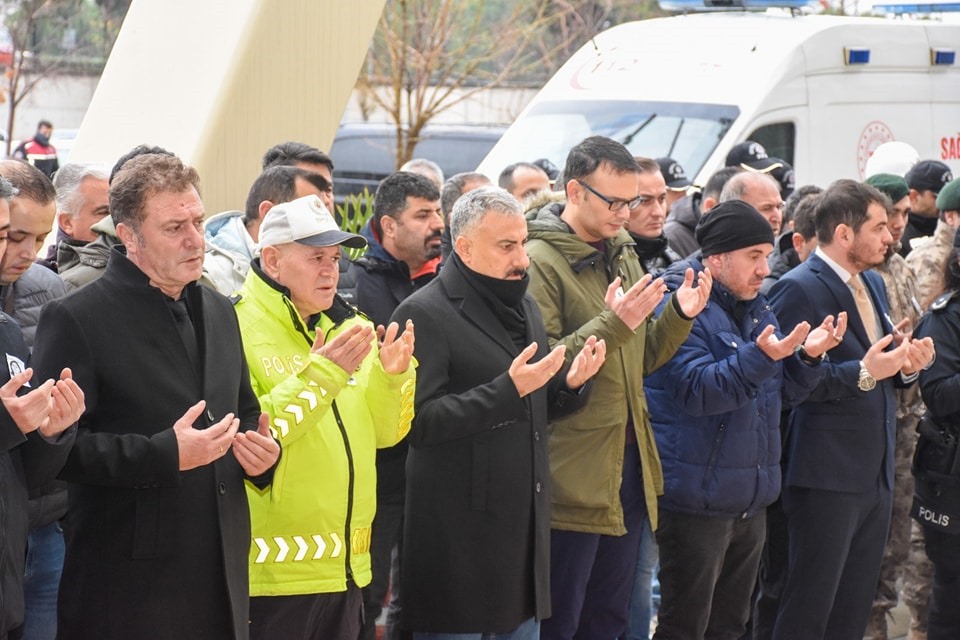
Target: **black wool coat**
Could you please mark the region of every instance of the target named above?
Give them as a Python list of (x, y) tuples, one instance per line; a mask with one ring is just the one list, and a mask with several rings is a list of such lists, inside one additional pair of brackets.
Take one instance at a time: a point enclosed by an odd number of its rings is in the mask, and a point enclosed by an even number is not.
[[(53, 442), (46, 441), (35, 431), (25, 436), (0, 402), (0, 638), (7, 639), (7, 631), (23, 623), (24, 605), (22, 589), (28, 529), (28, 516), (27, 505), (28, 491), (39, 489), (54, 478), (66, 459), (77, 430), (72, 427)], [(28, 361), (29, 354), (20, 329), (10, 316), (0, 312), (0, 348), (6, 364), (0, 365), (0, 386), (8, 382), (12, 372), (17, 374)], [(34, 388), (44, 380), (35, 375), (32, 382)], [(29, 391), (26, 387), (21, 393)]]
[[(547, 447), (548, 415), (576, 410), (586, 401), (587, 392), (577, 395), (565, 389), (565, 367), (548, 385), (521, 399), (507, 371), (519, 351), (500, 321), (451, 260), (434, 281), (405, 300), (395, 311), (392, 321), (414, 320), (417, 339), (415, 355), (419, 362), (416, 396), (416, 413), (408, 439), (407, 486), (401, 569), (402, 625), (409, 630), (441, 633), (502, 632), (511, 630), (530, 617), (544, 618), (550, 616), (549, 565), (550, 513), (550, 476)], [(550, 351), (540, 312), (533, 299), (526, 295), (521, 303), (526, 320), (527, 341), (540, 345), (531, 362), (538, 361)]]
[[(116, 247), (102, 278), (43, 309), (39, 324), (33, 365), (46, 377), (68, 365), (86, 396), (86, 410), (80, 420), (77, 440), (60, 476), (69, 483), (69, 509), (66, 527), (66, 556), (59, 597), (59, 639), (150, 639), (215, 638), (244, 639), (248, 637), (248, 558), (251, 535), (243, 472), (231, 450), (212, 464), (179, 472), (178, 446), (172, 426), (196, 401), (207, 400), (206, 410), (193, 427), (203, 429), (232, 411), (241, 419), (241, 430), (256, 429), (260, 406), (250, 387), (236, 316), (227, 298), (194, 282), (185, 288), (202, 364), (201, 373), (192, 365), (162, 291), (150, 285), (147, 276)], [(255, 480), (259, 485), (269, 481), (272, 471)]]

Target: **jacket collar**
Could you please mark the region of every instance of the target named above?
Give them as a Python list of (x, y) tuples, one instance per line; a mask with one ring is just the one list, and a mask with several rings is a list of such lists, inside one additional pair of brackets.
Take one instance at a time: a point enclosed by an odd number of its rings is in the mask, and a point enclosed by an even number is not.
[(325, 316), (336, 326), (348, 319), (357, 315), (357, 311), (338, 294), (335, 295), (331, 307), (317, 315), (308, 327), (301, 317), (290, 299), (290, 290), (271, 278), (262, 270), (259, 258), (251, 260), (251, 267), (240, 293), (241, 297), (251, 297), (261, 301), (262, 306), (279, 321), (291, 323), (297, 330), (308, 335), (311, 328), (320, 324), (320, 317)]
[[(554, 203), (537, 210), (531, 210), (526, 215), (530, 239), (540, 239), (555, 247), (567, 260), (573, 270), (578, 273), (587, 267), (596, 265), (598, 260), (603, 261), (605, 257), (591, 245), (578, 236), (560, 217), (565, 207), (565, 203)], [(606, 254), (606, 263), (608, 267), (624, 250), (634, 250), (635, 243), (626, 230), (622, 229), (614, 238), (605, 240)]]
[[(442, 284), (447, 295), (451, 300), (457, 302), (458, 311), (462, 316), (505, 350), (511, 357), (515, 357), (519, 352), (501, 322), (469, 283), (454, 263), (450, 261), (436, 278)], [(525, 315), (529, 319), (533, 317), (529, 295), (525, 295), (522, 303)]]
[[(837, 309), (856, 310), (856, 303), (848, 284), (842, 280), (835, 270), (822, 259), (818, 253), (814, 252), (804, 263), (820, 279), (833, 295)], [(878, 291), (869, 271), (859, 273), (879, 318), (881, 331), (888, 333), (891, 329), (883, 312), (885, 307), (880, 302), (883, 293)], [(865, 326), (857, 313), (852, 313), (848, 319), (848, 332), (852, 330), (866, 351), (872, 344), (867, 335)]]

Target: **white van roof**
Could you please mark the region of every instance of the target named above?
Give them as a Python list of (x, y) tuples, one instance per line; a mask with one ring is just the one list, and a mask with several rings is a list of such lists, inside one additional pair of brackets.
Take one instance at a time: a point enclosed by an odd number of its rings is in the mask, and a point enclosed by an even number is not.
[[(941, 157), (953, 167), (960, 159), (960, 137), (955, 124), (960, 111), (960, 66), (954, 58), (960, 39), (960, 25), (924, 20), (789, 14), (783, 11), (693, 14), (621, 24), (600, 34), (573, 55), (519, 115), (516, 122), (478, 169), (495, 177), (502, 167), (527, 155), (546, 156), (561, 166), (570, 147), (587, 135), (616, 131), (633, 141), (622, 140), (635, 154), (675, 156), (700, 185), (721, 165), (731, 146), (751, 135), (758, 126), (781, 122), (796, 123), (796, 155), (783, 157), (793, 164), (799, 181), (824, 182), (841, 177), (857, 177), (876, 145), (895, 138), (912, 144), (923, 157)], [(933, 64), (935, 51), (954, 52), (952, 63)], [(870, 55), (866, 64), (847, 64), (850, 51)], [(661, 124), (644, 130), (655, 116)]]
[[(619, 100), (662, 100), (750, 106), (751, 99), (760, 100), (785, 79), (844, 69), (844, 47), (870, 49), (870, 64), (846, 67), (850, 73), (899, 70), (943, 72), (930, 66), (930, 48), (955, 48), (960, 40), (960, 25), (946, 25), (935, 22), (811, 15), (799, 16), (745, 13), (697, 14), (626, 23), (602, 32), (575, 54), (542, 90), (539, 100), (564, 99)], [(642, 77), (634, 95), (623, 87), (635, 82)]]

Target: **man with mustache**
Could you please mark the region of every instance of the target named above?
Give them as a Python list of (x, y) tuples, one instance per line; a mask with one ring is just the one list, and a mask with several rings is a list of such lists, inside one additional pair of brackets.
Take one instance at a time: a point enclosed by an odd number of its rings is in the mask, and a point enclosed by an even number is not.
[(707, 268), (715, 280), (706, 309), (696, 317), (690, 335), (673, 358), (643, 381), (665, 476), (659, 526), (661, 602), (655, 638), (739, 638), (745, 631), (766, 528), (766, 509), (780, 494), (780, 416), (784, 398), (790, 405), (803, 400), (819, 381), (825, 352), (837, 344), (835, 337), (843, 335), (846, 324), (843, 314), (835, 327), (832, 315), (812, 331), (808, 321), (781, 329), (760, 289), (769, 269), (766, 258), (773, 249), (774, 235), (767, 219), (742, 200), (730, 200), (716, 206), (696, 227), (702, 255), (672, 265), (662, 276), (671, 290), (681, 285), (687, 268), (699, 273)]
[(788, 573), (772, 638), (776, 639), (862, 638), (869, 618), (890, 522), (895, 453), (896, 407), (895, 388), (912, 384), (918, 372), (932, 361), (935, 347), (929, 337), (918, 341), (895, 330), (890, 321), (883, 280), (869, 269), (882, 265), (893, 239), (888, 227), (887, 197), (873, 187), (850, 180), (838, 180), (824, 192), (816, 211), (818, 247), (806, 261), (783, 276), (771, 289), (770, 302), (782, 326), (793, 326), (803, 321), (818, 325), (822, 317), (847, 312), (849, 331), (831, 352), (821, 381), (806, 400), (793, 410), (784, 442), (784, 473), (782, 498), (789, 534)]
[[(342, 281), (341, 293), (349, 293), (352, 284), (355, 288), (354, 304), (377, 325), (387, 326), (396, 307), (410, 295), (435, 278), (439, 267), (442, 235), (444, 223), (439, 190), (431, 179), (416, 173), (400, 171), (385, 178), (378, 187), (374, 202), (374, 215), (361, 232), (369, 244), (366, 253), (356, 261)], [(407, 452), (406, 440), (395, 446), (377, 451), (377, 514), (373, 526), (371, 550), (373, 578), (371, 584), (365, 591), (365, 623), (362, 637), (371, 640), (375, 637), (376, 623), (390, 584), (392, 550), (398, 546), (401, 537), (404, 496), (404, 469)], [(393, 637), (400, 596), (397, 568), (392, 582), (390, 612), (387, 623), (387, 638)]]
[(597, 372), (605, 357), (605, 343), (585, 334), (583, 347), (564, 365), (565, 346), (551, 350), (538, 306), (527, 293), (529, 260), (524, 249), (527, 230), (520, 203), (504, 189), (483, 186), (459, 198), (450, 217), (455, 252), (434, 282), (401, 303), (393, 318), (398, 322), (413, 320), (421, 333), (430, 337), (415, 351), (419, 362), (415, 418), (411, 429), (401, 574), (403, 626), (419, 638), (488, 638), (535, 640), (541, 620), (550, 614), (549, 562), (551, 493), (548, 460), (548, 421), (581, 408), (588, 397), (582, 385)]

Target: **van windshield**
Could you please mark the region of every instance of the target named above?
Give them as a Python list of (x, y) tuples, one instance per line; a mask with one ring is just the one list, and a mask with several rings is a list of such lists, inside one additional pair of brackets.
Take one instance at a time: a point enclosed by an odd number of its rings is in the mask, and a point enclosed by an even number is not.
[(484, 171), (496, 177), (505, 166), (518, 161), (532, 161), (545, 156), (562, 169), (570, 149), (585, 138), (594, 135), (606, 136), (623, 143), (633, 155), (652, 157), (668, 156), (678, 161), (691, 178), (697, 174), (738, 115), (740, 109), (731, 105), (659, 102), (597, 101), (552, 101), (538, 104), (511, 126), (483, 163)]

